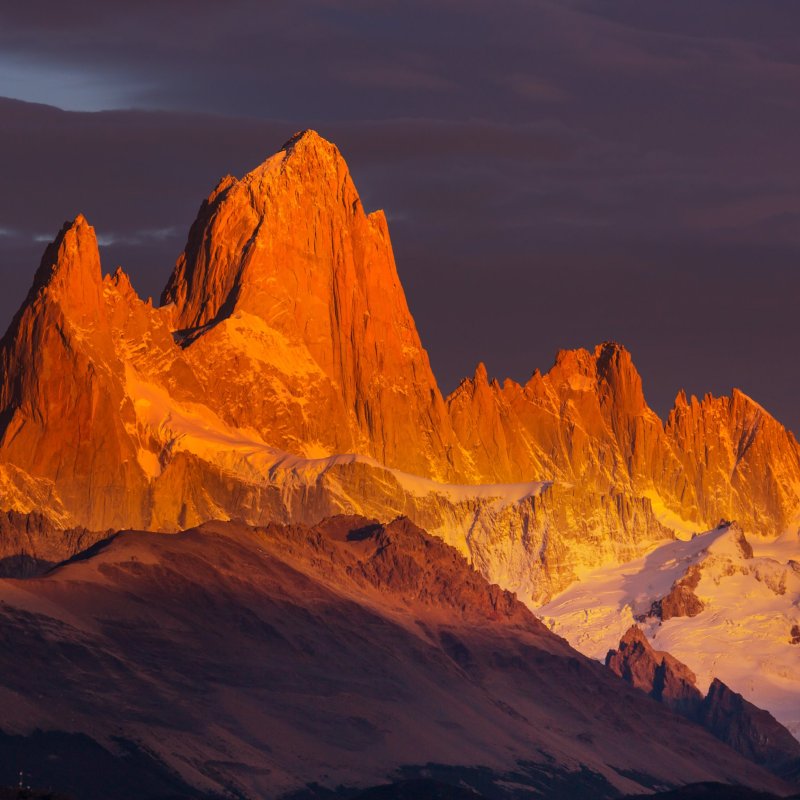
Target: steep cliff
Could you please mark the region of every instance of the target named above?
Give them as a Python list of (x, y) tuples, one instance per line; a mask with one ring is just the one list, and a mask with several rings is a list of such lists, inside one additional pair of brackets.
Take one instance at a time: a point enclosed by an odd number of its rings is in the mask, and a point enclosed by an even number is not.
[(242, 179), (224, 178), (203, 204), (158, 308), (140, 300), (122, 270), (103, 278), (95, 234), (83, 216), (66, 225), (46, 252), (32, 289), (0, 345), (0, 507), (26, 513), (39, 511), (63, 527), (181, 529), (211, 518), (315, 522), (334, 512), (363, 513), (383, 519), (405, 513), (458, 548), (488, 577), (520, 592), (527, 602), (541, 602), (571, 584), (584, 571), (637, 558), (661, 543), (710, 528), (721, 518), (738, 518), (750, 536), (773, 536), (800, 521), (800, 448), (791, 433), (738, 391), (730, 399), (678, 400), (665, 425), (646, 404), (639, 375), (626, 348), (610, 341), (590, 350), (561, 351), (549, 372), (535, 373), (525, 385), (490, 381), (484, 365), (444, 401), (411, 317), (394, 262), (384, 215), (365, 212), (344, 159), (333, 144), (306, 130)]
[(718, 679), (713, 680), (705, 697), (697, 688), (695, 675), (682, 663), (668, 653), (654, 650), (641, 630), (633, 625), (620, 641), (618, 649), (609, 651), (606, 657), (606, 666), (624, 680), (680, 714), (702, 725), (716, 737), (750, 760), (767, 768), (782, 777), (793, 780), (800, 778), (800, 742), (768, 712), (749, 702)]

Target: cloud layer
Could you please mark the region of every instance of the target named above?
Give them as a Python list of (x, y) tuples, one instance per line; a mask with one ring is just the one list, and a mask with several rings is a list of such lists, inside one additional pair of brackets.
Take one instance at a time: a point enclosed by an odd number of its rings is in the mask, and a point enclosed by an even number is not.
[(175, 0), (169, 3), (83, 3), (79, 9), (52, 2), (21, 3), (0, 11), (0, 94), (13, 98), (0, 101), (0, 268), (6, 290), (0, 300), (0, 318), (7, 321), (24, 295), (44, 244), (65, 219), (83, 211), (99, 231), (106, 270), (122, 262), (142, 294), (159, 294), (201, 201), (223, 173), (242, 174), (275, 150), (294, 130), (313, 126), (343, 149), (368, 208), (386, 208), (401, 275), (441, 384), (449, 390), (481, 358), (496, 376), (523, 379), (536, 367), (547, 368), (556, 350), (616, 338), (632, 349), (653, 405), (663, 414), (680, 386), (697, 393), (742, 387), (797, 431), (800, 378), (785, 360), (800, 351), (796, 304), (800, 291), (800, 161), (794, 155), (800, 124), (800, 45), (795, 37), (800, 11), (791, 0), (713, 0), (664, 4), (580, 2), (388, 2), (218, 3)]

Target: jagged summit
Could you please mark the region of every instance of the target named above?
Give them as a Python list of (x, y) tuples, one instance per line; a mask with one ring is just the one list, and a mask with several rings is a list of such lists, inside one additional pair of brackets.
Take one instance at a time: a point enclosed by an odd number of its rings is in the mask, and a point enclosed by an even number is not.
[(682, 409), (688, 407), (689, 401), (685, 389), (681, 388), (678, 392), (673, 403), (674, 407)]
[(323, 137), (315, 130), (311, 129), (304, 129), (293, 134), (283, 145), (280, 149), (288, 155), (305, 150), (322, 150), (329, 153), (333, 153), (340, 155), (338, 148), (336, 145)]
[(255, 307), (249, 310), (268, 314), (267, 298), (252, 298), (261, 284), (277, 278), (280, 270), (292, 271), (293, 267), (286, 251), (290, 249), (317, 267), (316, 279), (323, 282), (330, 267), (323, 256), (331, 256), (330, 244), (317, 238), (321, 231), (329, 239), (336, 238), (338, 229), (353, 228), (352, 216), (360, 217), (361, 229), (366, 219), (346, 164), (335, 146), (312, 131), (302, 131), (291, 138), (280, 151), (238, 180), (229, 176), (222, 180), (202, 205), (186, 246), (162, 295), (162, 302), (176, 304), (179, 326), (183, 328), (199, 327), (240, 305)]
[(619, 351), (622, 352), (629, 353), (625, 345), (614, 340), (606, 340), (596, 345), (594, 349), (595, 357), (599, 357), (602, 353)]
[[(163, 296), (189, 356), (207, 365), (236, 350), (250, 372), (235, 376), (224, 405), (214, 409), (235, 425), (250, 425), (278, 446), (293, 452), (327, 452), (359, 452), (399, 468), (444, 479), (456, 477), (459, 455), (448, 426), (445, 407), (400, 284), (383, 214), (366, 215), (347, 165), (336, 147), (313, 131), (305, 131), (292, 137), (284, 148), (239, 180), (223, 181), (204, 202)], [(253, 395), (251, 373), (289, 389), (279, 392), (289, 404)]]
[(483, 361), (477, 363), (474, 375), (474, 381), (487, 384), (489, 383), (487, 367)]
[(702, 696), (696, 686), (696, 677), (691, 670), (668, 653), (654, 650), (640, 626), (632, 625), (624, 634), (616, 650), (610, 650), (606, 656), (605, 663), (613, 672), (634, 686), (652, 695), (655, 699), (665, 703), (681, 713), (688, 709), (691, 704), (701, 700)]
[[(793, 437), (740, 395), (680, 407), (664, 424), (648, 406), (630, 352), (616, 342), (560, 352), (548, 373), (535, 372), (526, 383), (490, 380), (483, 364), (444, 401), (406, 302), (383, 214), (366, 215), (348, 166), (336, 147), (313, 131), (303, 131), (243, 178), (224, 177), (202, 204), (157, 310), (140, 300), (122, 271), (103, 279), (95, 233), (81, 216), (65, 228), (47, 252), (32, 292), (5, 338), (0, 356), (0, 464), (15, 475), (0, 486), (10, 508), (28, 507), (23, 498), (44, 496), (53, 512), (94, 528), (116, 524), (171, 529), (212, 517), (241, 515), (251, 521), (301, 513), (302, 482), (322, 470), (338, 476), (318, 483), (310, 520), (324, 509), (417, 514), (416, 520), (452, 538), (492, 577), (543, 595), (574, 580), (573, 563), (623, 559), (687, 529), (705, 530), (722, 517), (739, 519), (748, 533), (775, 534), (799, 516), (800, 449)], [(301, 459), (291, 486), (280, 484), (274, 464)]]
[(52, 243), (48, 245), (35, 275), (31, 291), (31, 295), (45, 287), (50, 287), (54, 290), (64, 294), (75, 295), (77, 300), (91, 290), (91, 286), (99, 284), (102, 279), (98, 246), (95, 230), (81, 213), (72, 222), (66, 221)]

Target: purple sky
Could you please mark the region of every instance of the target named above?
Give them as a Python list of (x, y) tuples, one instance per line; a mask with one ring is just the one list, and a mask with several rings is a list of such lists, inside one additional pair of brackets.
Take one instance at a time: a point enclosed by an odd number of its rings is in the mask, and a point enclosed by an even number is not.
[(201, 200), (224, 173), (242, 174), (273, 153), (294, 130), (312, 126), (341, 147), (368, 209), (386, 208), (402, 281), (441, 385), (447, 392), (482, 359), (493, 376), (525, 380), (535, 367), (548, 369), (557, 350), (616, 338), (632, 351), (652, 406), (665, 415), (677, 391), (727, 393), (734, 384), (758, 400), (796, 432), (800, 430), (800, 312), (800, 5), (794, 0), (591, 1), (449, 2), (229, 2), (186, 0), (64, 3), (27, 1), (0, 9), (0, 215), (0, 325), (3, 329), (25, 294), (42, 251), (64, 220), (83, 211), (99, 232), (106, 271), (121, 263), (142, 295), (160, 294)]

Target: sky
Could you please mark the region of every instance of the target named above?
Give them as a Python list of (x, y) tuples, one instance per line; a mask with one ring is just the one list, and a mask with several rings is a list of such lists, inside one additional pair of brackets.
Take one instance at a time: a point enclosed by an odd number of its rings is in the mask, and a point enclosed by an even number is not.
[(651, 406), (664, 417), (680, 387), (694, 394), (727, 394), (734, 385), (753, 397), (796, 432), (800, 432), (800, 261), (800, 5), (794, 0), (553, 0), (254, 1), (164, 0), (59, 3), (30, 0), (0, 7), (0, 327), (5, 328), (24, 297), (44, 248), (65, 221), (82, 212), (97, 229), (105, 271), (122, 264), (141, 295), (159, 297), (202, 200), (224, 174), (242, 175), (277, 150), (294, 131), (312, 127), (341, 147), (367, 210), (386, 210), (401, 280), (442, 389), (449, 392), (483, 360), (492, 377), (526, 380), (535, 368), (548, 369), (558, 350), (617, 340), (631, 350)]

